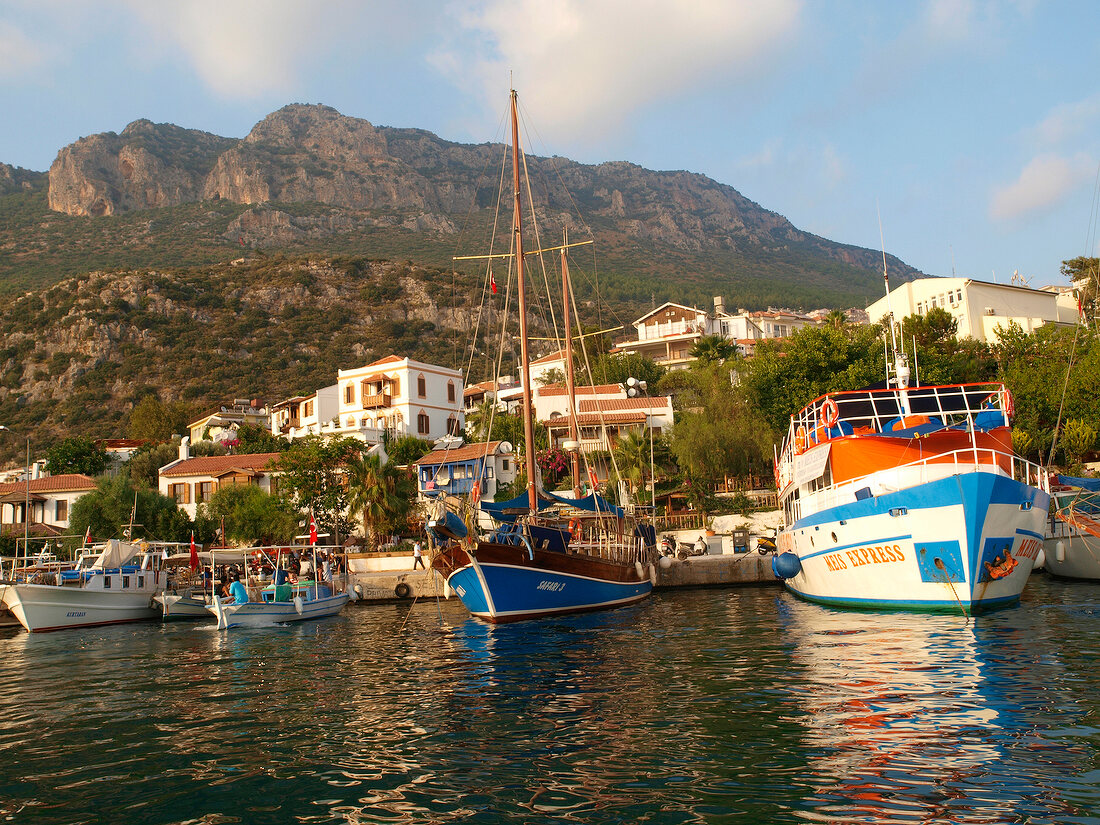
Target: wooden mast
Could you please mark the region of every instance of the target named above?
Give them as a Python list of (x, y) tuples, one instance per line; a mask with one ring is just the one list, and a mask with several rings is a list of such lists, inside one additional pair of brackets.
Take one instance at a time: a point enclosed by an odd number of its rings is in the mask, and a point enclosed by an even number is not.
[(535, 463), (531, 380), (528, 343), (527, 313), (524, 258), (521, 223), (522, 219), (520, 175), (518, 117), (518, 96), (514, 89), (510, 93), (511, 105), (514, 200), (513, 228), (517, 278), (519, 321), (520, 325), (522, 379), (523, 384), (525, 457), (527, 477), (528, 505), (532, 513), (537, 512), (536, 461)]
[(575, 386), (571, 340), (571, 291), (569, 287), (569, 280), (567, 254), (568, 246), (568, 230), (563, 229), (563, 244), (561, 252), (563, 301), (564, 307), (563, 312), (565, 343), (565, 357), (566, 377), (569, 412), (570, 438), (576, 446), (570, 453), (573, 493), (575, 498), (580, 496), (579, 478), (580, 474), (579, 461), (579, 438), (575, 392)]

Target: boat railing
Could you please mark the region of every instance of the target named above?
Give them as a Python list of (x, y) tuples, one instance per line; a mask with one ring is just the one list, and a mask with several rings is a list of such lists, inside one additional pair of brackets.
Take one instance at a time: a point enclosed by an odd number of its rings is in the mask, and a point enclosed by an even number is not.
[(815, 443), (845, 435), (882, 433), (917, 428), (931, 429), (952, 428), (969, 431), (1007, 425), (1012, 411), (1012, 399), (1005, 386), (1000, 383), (977, 383), (971, 384), (915, 387), (902, 390), (896, 388), (837, 392), (821, 395), (792, 416), (783, 452), (799, 452)]
[[(905, 483), (907, 487), (966, 472), (984, 471), (1000, 473), (1020, 483), (1049, 492), (1049, 476), (1047, 471), (1039, 465), (1011, 453), (985, 448), (970, 447), (943, 453), (877, 471), (875, 475), (881, 477), (884, 473), (906, 472)], [(817, 511), (853, 501), (859, 497), (856, 493), (865, 488), (872, 493), (868, 480), (869, 476), (862, 476), (824, 488), (813, 495)], [(801, 518), (802, 500), (792, 501), (794, 520)], [(919, 474), (913, 474), (912, 470), (920, 470)]]
[(613, 533), (602, 532), (594, 538), (570, 542), (569, 546), (571, 550), (618, 563), (645, 563), (649, 560), (643, 539), (633, 536), (625, 536)]

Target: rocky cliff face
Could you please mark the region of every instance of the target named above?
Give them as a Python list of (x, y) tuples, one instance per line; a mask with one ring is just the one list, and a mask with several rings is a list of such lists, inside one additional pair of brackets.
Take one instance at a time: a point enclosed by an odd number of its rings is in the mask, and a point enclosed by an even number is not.
[(46, 176), (42, 173), (32, 171), (2, 163), (0, 163), (0, 195), (8, 194), (21, 191), (30, 191), (45, 180)]
[[(265, 117), (242, 141), (139, 120), (117, 135), (110, 133), (85, 138), (61, 150), (49, 173), (50, 208), (71, 215), (101, 216), (203, 200), (224, 199), (237, 204), (322, 204), (343, 214), (258, 212), (244, 215), (225, 235), (230, 240), (239, 232), (252, 245), (277, 245), (299, 237), (319, 238), (359, 226), (402, 226), (416, 232), (450, 233), (464, 221), (472, 206), (490, 208), (496, 197), (492, 181), (501, 162), (503, 146), (454, 144), (422, 130), (376, 127), (362, 119), (346, 117), (328, 106), (293, 104)], [(551, 183), (534, 190), (536, 206), (567, 227), (579, 218), (624, 237), (661, 243), (687, 252), (803, 249), (849, 265), (875, 270), (877, 252), (844, 247), (798, 230), (781, 216), (748, 200), (733, 188), (689, 172), (655, 172), (621, 161), (589, 167), (563, 158), (527, 158), (533, 178)], [(895, 273), (902, 277), (913, 271), (902, 264)]]

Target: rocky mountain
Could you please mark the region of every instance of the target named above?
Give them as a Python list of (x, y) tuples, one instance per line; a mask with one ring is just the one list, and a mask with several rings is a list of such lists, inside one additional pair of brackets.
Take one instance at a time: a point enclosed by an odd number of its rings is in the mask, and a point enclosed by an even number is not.
[[(300, 244), (341, 244), (357, 233), (387, 231), (433, 249), (431, 263), (443, 263), (453, 252), (457, 227), (488, 223), (504, 148), (496, 144), (454, 144), (423, 130), (380, 127), (321, 105), (292, 104), (264, 118), (242, 141), (142, 120), (115, 134), (92, 135), (60, 150), (49, 172), (48, 205), (52, 211), (75, 217), (116, 217), (143, 211), (156, 223), (155, 212), (188, 204), (220, 202), (240, 207), (234, 218), (218, 230), (220, 243), (266, 248)], [(631, 278), (687, 272), (702, 294), (717, 291), (726, 277), (738, 282), (764, 278), (801, 284), (851, 299), (879, 294), (881, 253), (830, 241), (796, 229), (788, 220), (701, 174), (651, 171), (623, 161), (586, 166), (563, 158), (528, 157), (535, 203), (550, 237), (562, 228), (587, 225)], [(901, 281), (918, 273), (896, 259), (891, 261), (892, 275)]]

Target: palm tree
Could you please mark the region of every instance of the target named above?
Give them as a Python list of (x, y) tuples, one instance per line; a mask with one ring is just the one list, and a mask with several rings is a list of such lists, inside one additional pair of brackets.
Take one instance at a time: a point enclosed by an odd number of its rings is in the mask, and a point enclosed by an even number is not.
[(465, 418), (467, 433), (473, 441), (490, 441), (491, 430), (490, 423), (494, 415), (494, 407), (496, 403), (494, 399), (487, 397), (487, 398), (467, 413)]
[(643, 429), (632, 429), (615, 444), (614, 453), (619, 475), (623, 480), (627, 481), (633, 497), (642, 488), (646, 480), (650, 475), (650, 441)]
[(377, 455), (361, 456), (348, 460), (347, 467), (349, 509), (352, 514), (361, 514), (364, 530), (371, 550), (377, 549), (380, 535), (397, 524), (402, 516), (408, 512), (410, 501), (399, 471), (392, 463), (383, 464)]
[(825, 326), (839, 330), (843, 330), (847, 324), (847, 317), (844, 310), (834, 309), (825, 317), (824, 322)]
[(736, 356), (736, 345), (731, 341), (718, 335), (707, 335), (699, 338), (689, 351), (690, 355), (702, 364), (720, 364)]

